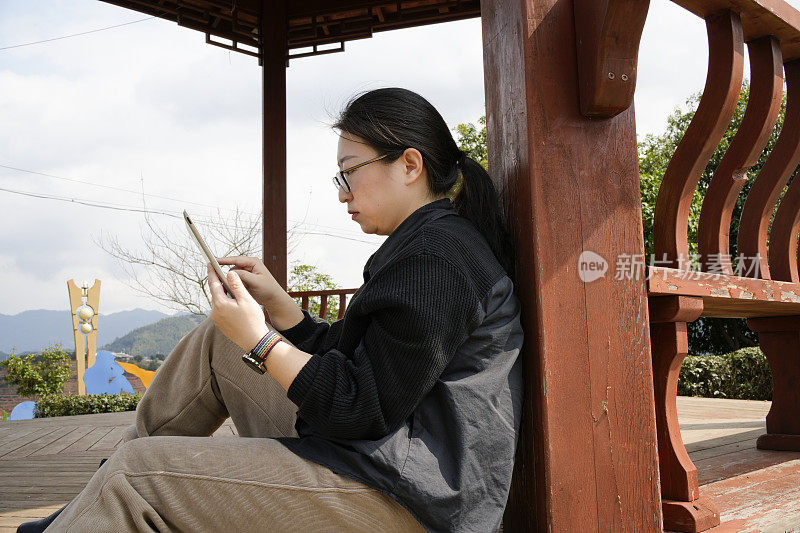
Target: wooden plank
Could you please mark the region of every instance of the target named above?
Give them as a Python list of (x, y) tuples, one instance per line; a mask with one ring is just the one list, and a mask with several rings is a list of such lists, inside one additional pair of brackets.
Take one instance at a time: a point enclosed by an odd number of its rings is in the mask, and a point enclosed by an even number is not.
[(94, 444), (87, 449), (90, 451), (94, 451), (107, 450), (112, 453), (116, 449), (116, 445), (120, 440), (126, 429), (122, 427), (114, 427)]
[(20, 457), (25, 457), (50, 444), (72, 431), (74, 428), (66, 427), (57, 427), (55, 430), (42, 436), (35, 440), (30, 442), (7, 453), (2, 456), (3, 459), (10, 459)]
[(706, 83), (699, 105), (684, 135), (680, 141), (668, 165), (657, 195), (653, 225), (653, 243), (655, 256), (661, 265), (682, 269), (688, 269), (689, 262), (687, 229), (689, 208), (701, 175), (728, 126), (737, 104), (743, 76), (744, 54), (742, 29), (739, 17), (736, 13), (726, 11), (709, 15), (706, 19), (709, 47), (709, 56)]
[(136, 414), (135, 411), (126, 411), (124, 412), (102, 413), (78, 415), (58, 417), (36, 418), (27, 420), (2, 422), (8, 424), (10, 428), (45, 427), (64, 426), (66, 425), (77, 426), (91, 425), (96, 426), (127, 426), (134, 423)]
[(51, 514), (62, 507), (62, 505), (55, 504), (51, 505), (46, 505), (30, 509), (16, 509), (12, 508), (6, 509), (6, 506), (0, 501), (0, 513), (2, 513), (2, 519), (5, 520), (13, 518), (21, 518), (25, 520), (29, 520), (39, 518)]
[(785, 61), (800, 58), (800, 12), (784, 0), (671, 0), (676, 4), (683, 7), (704, 19), (712, 13), (729, 9), (739, 13), (742, 21), (744, 39), (749, 42), (754, 39), (772, 34), (781, 41), (782, 54)]
[(486, 0), (481, 3), (490, 173), (508, 214), (517, 255), (515, 288), (525, 310), (523, 324), (528, 340), (521, 353), (525, 366), (525, 395), (520, 442), (504, 524), (508, 531), (612, 531), (624, 528), (640, 531), (661, 530), (653, 398), (646, 294), (643, 280), (601, 278), (584, 283), (576, 268), (582, 252), (591, 250), (613, 263), (618, 255), (644, 253), (634, 117), (630, 108), (611, 119), (592, 121), (580, 115), (572, 1), (562, 0), (511, 1)]
[(731, 526), (737, 526), (736, 531), (797, 531), (800, 527), (800, 468), (797, 459), (704, 485), (704, 491), (723, 508), (722, 518)]
[[(746, 180), (748, 169), (756, 164), (778, 119), (783, 93), (783, 68), (779, 42), (771, 35), (748, 42), (751, 76), (751, 85), (746, 110), (740, 126), (713, 175), (703, 200), (699, 223), (698, 236), (701, 270), (733, 275), (729, 238), (731, 218), (740, 192)], [(739, 225), (739, 242), (742, 243), (742, 224)], [(753, 192), (751, 188), (747, 201), (749, 202)]]
[(106, 427), (94, 427), (91, 431), (63, 450), (63, 453), (84, 452), (90, 449), (93, 445), (110, 432), (114, 428)]
[[(702, 464), (701, 461), (714, 457), (718, 457), (741, 451), (747, 449), (755, 449), (757, 438), (748, 438), (738, 437), (742, 439), (722, 445), (701, 449), (690, 453), (690, 457), (695, 465)], [(700, 470), (705, 472), (705, 469)]]
[(682, 270), (664, 267), (648, 266), (648, 292), (650, 296), (665, 295), (703, 296), (703, 316), (714, 317), (758, 317), (795, 315), (800, 314), (800, 284), (773, 280), (766, 280)]
[(5, 431), (1, 437), (0, 435), (0, 447), (10, 442), (23, 438), (28, 434), (29, 434), (37, 429), (36, 427), (22, 427), (20, 428), (15, 428), (6, 432)]
[(54, 454), (58, 453), (68, 447), (87, 434), (92, 430), (92, 426), (76, 426), (74, 429), (60, 438), (48, 445), (43, 447), (30, 455), (35, 456)]
[(58, 427), (40, 427), (31, 432), (27, 432), (17, 439), (10, 440), (0, 446), (0, 459), (4, 457), (7, 454), (55, 431), (58, 430)]
[[(747, 431), (738, 431), (737, 429), (725, 428), (720, 435), (709, 438), (684, 443), (687, 450), (692, 458), (699, 453), (701, 458), (704, 450), (710, 450), (736, 443), (747, 442), (756, 440), (760, 435), (764, 433), (764, 429), (759, 429)], [(685, 439), (690, 438), (685, 434), (688, 432), (682, 431)]]

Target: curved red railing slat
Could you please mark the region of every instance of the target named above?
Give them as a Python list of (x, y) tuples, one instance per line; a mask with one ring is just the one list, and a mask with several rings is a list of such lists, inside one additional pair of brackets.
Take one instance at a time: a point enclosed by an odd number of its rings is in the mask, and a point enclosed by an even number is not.
[(723, 11), (709, 16), (706, 21), (709, 44), (709, 64), (705, 88), (697, 110), (686, 132), (670, 161), (657, 196), (654, 219), (654, 253), (663, 266), (690, 269), (688, 257), (688, 217), (693, 195), (701, 175), (729, 124), (737, 103), (743, 77), (744, 47), (742, 27), (739, 15), (730, 11)]
[[(783, 127), (773, 150), (751, 189), (744, 206), (740, 222), (739, 239), (739, 253), (745, 257), (743, 271), (757, 270), (760, 275), (751, 277), (799, 282), (797, 268), (797, 239), (800, 214), (800, 183), (793, 182), (780, 204), (773, 223), (767, 248), (767, 233), (774, 208), (785, 185), (800, 161), (800, 59), (785, 64), (787, 87), (787, 104)], [(747, 257), (756, 258), (748, 261)]]
[(779, 41), (771, 36), (766, 36), (747, 43), (751, 69), (751, 82), (749, 98), (742, 123), (714, 174), (704, 197), (699, 221), (698, 242), (701, 270), (732, 275), (733, 271), (729, 249), (729, 237), (732, 214), (740, 192), (747, 178), (747, 169), (756, 164), (778, 119), (783, 91), (783, 66)]

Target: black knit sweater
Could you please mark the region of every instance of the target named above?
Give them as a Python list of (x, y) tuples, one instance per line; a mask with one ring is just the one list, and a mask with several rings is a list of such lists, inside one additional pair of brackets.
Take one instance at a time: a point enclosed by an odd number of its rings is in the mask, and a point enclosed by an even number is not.
[(291, 330), (282, 332), (290, 339), (301, 339), (299, 348), (315, 355), (302, 369), (288, 390), (288, 396), (299, 408), (298, 414), (315, 429), (319, 435), (349, 439), (380, 438), (394, 430), (408, 417), (442, 372), (459, 346), (475, 326), (479, 298), (472, 284), (450, 258), (441, 256), (447, 251), (435, 245), (442, 237), (430, 234), (431, 228), (417, 228), (421, 232), (407, 247), (400, 243), (392, 249), (403, 248), (391, 261), (371, 274), (371, 263), (379, 262), (380, 258), (371, 258), (365, 269), (364, 278), (370, 291), (357, 291), (344, 318), (329, 328), (321, 327), (309, 316)]

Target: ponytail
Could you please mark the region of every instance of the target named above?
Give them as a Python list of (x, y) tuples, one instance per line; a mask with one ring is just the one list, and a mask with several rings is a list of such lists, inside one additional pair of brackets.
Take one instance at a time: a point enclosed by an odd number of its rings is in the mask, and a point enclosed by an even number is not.
[(469, 220), (484, 236), (498, 261), (512, 280), (514, 279), (514, 260), (512, 243), (505, 224), (499, 199), (491, 178), (483, 167), (458, 148), (449, 129), (440, 114), (426, 99), (411, 91), (399, 88), (383, 88), (363, 93), (349, 102), (332, 127), (363, 139), (381, 155), (385, 155), (385, 163), (395, 161), (411, 146), (423, 155), (423, 162), (428, 172), (429, 191), (436, 197), (449, 196), (459, 214)]
[(505, 223), (497, 192), (489, 175), (482, 165), (462, 152), (463, 156), (457, 165), (460, 170), (455, 189), (451, 198), (458, 213), (472, 222), (483, 234), (498, 261), (512, 280), (514, 280), (514, 258), (513, 245)]

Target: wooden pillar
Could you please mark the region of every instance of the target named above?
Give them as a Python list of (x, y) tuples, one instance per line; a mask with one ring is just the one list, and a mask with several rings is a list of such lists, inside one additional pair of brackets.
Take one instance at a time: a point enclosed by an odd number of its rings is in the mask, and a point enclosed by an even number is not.
[[(634, 269), (631, 276), (614, 279), (618, 257), (643, 260), (644, 249), (633, 107), (612, 118), (589, 120), (580, 114), (572, 0), (481, 0), (490, 173), (503, 197), (516, 244), (517, 262), (516, 288), (523, 303), (524, 357), (526, 390), (521, 437), (504, 525), (506, 531), (661, 531), (662, 522), (658, 476), (657, 448), (646, 286), (643, 269)], [(600, 255), (607, 263), (607, 272), (593, 281), (583, 281), (579, 275), (579, 259), (585, 250)]]
[(771, 408), (766, 418), (766, 434), (761, 435), (757, 442), (757, 448), (767, 450), (800, 451), (800, 418), (797, 413), (800, 409), (800, 316), (787, 316), (783, 317), (772, 317), (752, 318), (747, 320), (748, 327), (758, 333), (760, 347), (768, 360), (773, 382), (773, 392)]
[(692, 322), (701, 316), (703, 311), (703, 301), (701, 297), (672, 296), (659, 296), (649, 298), (649, 314), (654, 377), (654, 390), (658, 440), (659, 464), (664, 526), (665, 530), (692, 533), (704, 531), (720, 524), (720, 516), (713, 502), (700, 495), (698, 472), (686, 451), (680, 431), (676, 401), (679, 375), (682, 363), (688, 352), (687, 322)]
[(286, 69), (288, 65), (287, 52), (287, 13), (285, 0), (263, 0), (260, 33), (262, 37), (263, 125), (263, 261), (273, 276), (283, 288), (287, 289), (287, 215), (286, 176), (287, 172), (286, 159), (287, 155), (286, 136)]

